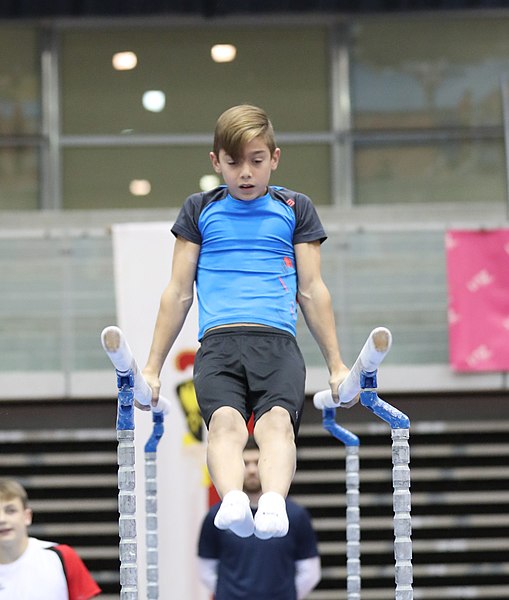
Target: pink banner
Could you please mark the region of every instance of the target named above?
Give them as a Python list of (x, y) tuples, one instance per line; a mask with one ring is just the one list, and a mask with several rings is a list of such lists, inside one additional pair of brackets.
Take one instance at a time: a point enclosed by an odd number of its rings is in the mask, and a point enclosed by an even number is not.
[(453, 369), (462, 372), (509, 371), (509, 229), (469, 231), (464, 230), (448, 231), (446, 235), (447, 274), (448, 282), (448, 310), (450, 363)]

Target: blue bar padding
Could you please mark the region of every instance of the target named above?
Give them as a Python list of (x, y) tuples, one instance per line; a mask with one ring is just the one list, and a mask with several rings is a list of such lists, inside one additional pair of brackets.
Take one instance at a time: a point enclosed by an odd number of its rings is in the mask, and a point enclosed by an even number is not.
[(152, 433), (145, 445), (144, 450), (147, 453), (151, 453), (156, 452), (158, 444), (160, 440), (164, 433), (164, 414), (161, 412), (156, 412), (152, 411), (153, 423), (153, 428)]
[(409, 429), (410, 423), (408, 416), (391, 405), (379, 398), (375, 391), (367, 390), (363, 390), (360, 394), (360, 400), (361, 404), (370, 410), (376, 415), (389, 424), (392, 429)]
[(359, 437), (348, 430), (338, 425), (335, 420), (336, 409), (332, 408), (325, 408), (323, 411), (323, 417), (322, 424), (325, 430), (326, 430), (334, 437), (345, 444), (345, 446), (359, 446)]
[(119, 388), (118, 397), (117, 423), (116, 426), (117, 430), (134, 430), (134, 395), (132, 385), (132, 377), (126, 376), (118, 376), (118, 384)]
[(377, 389), (377, 371), (368, 372), (361, 369), (360, 378), (360, 387), (362, 390), (367, 388), (372, 389)]

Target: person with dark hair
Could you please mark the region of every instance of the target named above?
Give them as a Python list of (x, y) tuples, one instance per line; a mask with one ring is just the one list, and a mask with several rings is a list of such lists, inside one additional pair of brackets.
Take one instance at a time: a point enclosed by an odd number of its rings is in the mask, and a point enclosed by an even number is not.
[(28, 504), (27, 492), (21, 484), (12, 479), (0, 479), (0, 600), (87, 600), (99, 595), (101, 590), (74, 549), (69, 546), (41, 540), (28, 536), (28, 527), (32, 522), (32, 511)]
[[(319, 583), (321, 569), (315, 534), (308, 511), (286, 497), (286, 508), (289, 520), (289, 529), (286, 536), (261, 542), (256, 536), (241, 539), (228, 530), (221, 530), (213, 525), (219, 507), (218, 503), (210, 509), (202, 524), (198, 547), (199, 574), (202, 581), (209, 591), (215, 595), (215, 600), (302, 600)], [(243, 491), (249, 496), (251, 512), (255, 514), (261, 493), (261, 488), (258, 470), (259, 451), (254, 439), (250, 436), (243, 453), (245, 472)]]

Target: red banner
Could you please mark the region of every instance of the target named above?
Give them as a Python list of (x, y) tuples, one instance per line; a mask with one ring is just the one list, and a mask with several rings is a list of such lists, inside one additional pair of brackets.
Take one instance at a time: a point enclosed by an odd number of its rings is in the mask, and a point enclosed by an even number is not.
[(463, 372), (509, 371), (509, 229), (477, 231), (456, 230), (447, 232), (445, 241), (447, 262), (449, 343), (450, 363), (453, 369)]

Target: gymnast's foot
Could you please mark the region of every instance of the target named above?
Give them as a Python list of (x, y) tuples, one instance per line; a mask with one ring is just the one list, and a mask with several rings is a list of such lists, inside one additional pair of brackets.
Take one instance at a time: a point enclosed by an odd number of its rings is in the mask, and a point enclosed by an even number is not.
[(286, 509), (286, 503), (284, 497), (275, 492), (267, 492), (261, 496), (258, 504), (258, 508), (254, 520), (255, 529), (254, 532), (256, 537), (264, 540), (273, 537), (283, 537), (288, 533), (289, 525)]
[(238, 536), (243, 538), (251, 536), (254, 532), (254, 521), (248, 496), (243, 491), (237, 490), (232, 490), (226, 494), (216, 515), (214, 521), (216, 527), (223, 530), (229, 529)]

